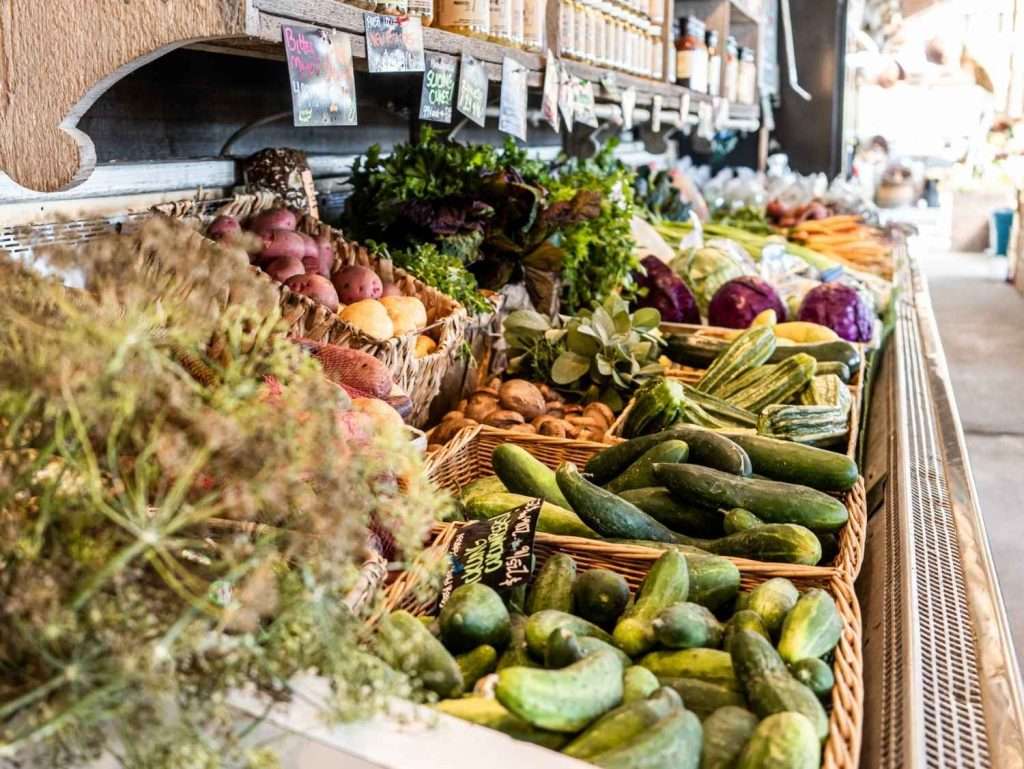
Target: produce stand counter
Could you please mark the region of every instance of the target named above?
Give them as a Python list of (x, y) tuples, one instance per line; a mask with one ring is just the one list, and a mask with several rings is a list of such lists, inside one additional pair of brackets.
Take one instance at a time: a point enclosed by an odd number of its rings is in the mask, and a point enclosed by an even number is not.
[(857, 584), (864, 624), (865, 715), (861, 764), (865, 768), (962, 766), (1011, 768), (1024, 766), (1024, 715), (1019, 671), (972, 476), (957, 409), (925, 279), (912, 253), (902, 260), (895, 329), (879, 365), (872, 393), (863, 471), (867, 481), (870, 517), (865, 563)]

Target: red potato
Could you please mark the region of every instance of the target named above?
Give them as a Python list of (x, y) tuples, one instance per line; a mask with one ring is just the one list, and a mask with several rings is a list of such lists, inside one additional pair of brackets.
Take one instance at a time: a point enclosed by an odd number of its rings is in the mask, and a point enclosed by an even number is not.
[(387, 282), (383, 284), (381, 298), (392, 296), (403, 296), (401, 289), (394, 283)]
[(306, 252), (305, 243), (297, 233), (286, 230), (272, 230), (262, 234), (264, 244), (260, 256), (261, 261), (267, 262), (280, 257), (289, 257), (297, 259), (301, 262)]
[(294, 231), (298, 224), (298, 216), (288, 208), (275, 208), (257, 214), (249, 220), (247, 227), (251, 231), (263, 234), (272, 230), (283, 230)]
[(307, 273), (303, 275), (296, 275), (287, 279), (284, 283), (289, 289), (305, 296), (325, 306), (332, 312), (336, 312), (339, 306), (339, 299), (333, 284), (324, 276)]
[(290, 256), (284, 256), (273, 259), (265, 264), (264, 269), (271, 277), (283, 283), (295, 276), (301, 276), (305, 274), (305, 270), (301, 259)]
[(368, 267), (352, 265), (341, 270), (333, 276), (333, 283), (338, 293), (340, 301), (345, 304), (353, 304), (364, 299), (377, 299), (382, 296), (383, 286), (380, 277)]
[(326, 279), (330, 279), (330, 269), (332, 265), (334, 256), (333, 247), (328, 239), (315, 240), (307, 235), (307, 250), (303, 260), (307, 273), (320, 275)]
[(207, 230), (208, 237), (215, 241), (228, 240), (234, 239), (241, 234), (242, 230), (241, 226), (236, 217), (223, 215), (216, 217)]

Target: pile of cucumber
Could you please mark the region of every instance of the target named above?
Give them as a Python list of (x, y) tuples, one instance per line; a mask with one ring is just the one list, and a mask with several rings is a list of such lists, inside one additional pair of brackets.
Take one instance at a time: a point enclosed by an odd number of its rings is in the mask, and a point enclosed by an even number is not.
[[(850, 365), (859, 364), (859, 352), (847, 342), (833, 342), (823, 345), (777, 347), (777, 338), (770, 327), (752, 327), (740, 335), (714, 357), (700, 381), (692, 387), (671, 379), (654, 380), (638, 390), (622, 428), (622, 436), (629, 438), (668, 428), (680, 421), (713, 429), (743, 429), (778, 438), (821, 447), (837, 446), (847, 437), (852, 396), (847, 385), (851, 375)], [(775, 355), (780, 348), (785, 354)]]
[(404, 611), (393, 612), (380, 623), (378, 648), (385, 661), (410, 675), (438, 698), (440, 711), (609, 769), (818, 769), (821, 747), (828, 734), (828, 718), (821, 700), (829, 697), (835, 680), (828, 660), (839, 640), (843, 625), (832, 597), (816, 587), (801, 593), (787, 578), (770, 579), (748, 592), (738, 592), (738, 577), (712, 589), (691, 556), (669, 549), (654, 563), (634, 596), (623, 576), (602, 568), (577, 573), (577, 564), (564, 552), (549, 556), (524, 596), (513, 593), (507, 604), (493, 589), (478, 583), (455, 589), (436, 618), (417, 618)]
[(808, 446), (746, 433), (723, 433), (681, 423), (669, 430), (629, 440), (596, 453), (586, 464), (584, 474), (570, 462), (553, 471), (518, 444), (501, 444), (493, 450), (492, 463), (495, 475), (473, 481), (461, 491), (462, 515), (470, 519), (485, 519), (519, 506), (532, 498), (544, 499), (537, 530), (549, 533), (594, 538), (772, 562), (813, 565), (832, 558), (838, 548), (837, 532), (847, 523), (848, 512), (844, 504), (829, 492), (848, 491), (858, 479), (857, 465), (847, 456)]

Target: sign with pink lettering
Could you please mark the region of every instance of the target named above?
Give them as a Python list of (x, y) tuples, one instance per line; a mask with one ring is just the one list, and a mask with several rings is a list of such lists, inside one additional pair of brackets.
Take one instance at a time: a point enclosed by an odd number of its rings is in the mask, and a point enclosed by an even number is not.
[(350, 37), (346, 33), (306, 27), (282, 26), (282, 34), (289, 72), (293, 109), (293, 123), (298, 127), (357, 125), (356, 99)]

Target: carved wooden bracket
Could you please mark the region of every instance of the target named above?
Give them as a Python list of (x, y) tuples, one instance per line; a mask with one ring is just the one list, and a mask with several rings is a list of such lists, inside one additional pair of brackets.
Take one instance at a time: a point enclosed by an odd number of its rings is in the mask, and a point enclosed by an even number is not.
[(81, 116), (107, 88), (131, 71), (177, 47), (204, 39), (244, 35), (246, 24), (246, 0), (3, 0), (0, 4), (0, 168), (21, 186), (49, 193), (75, 186), (89, 177), (95, 165), (95, 150), (91, 139), (75, 127)]

